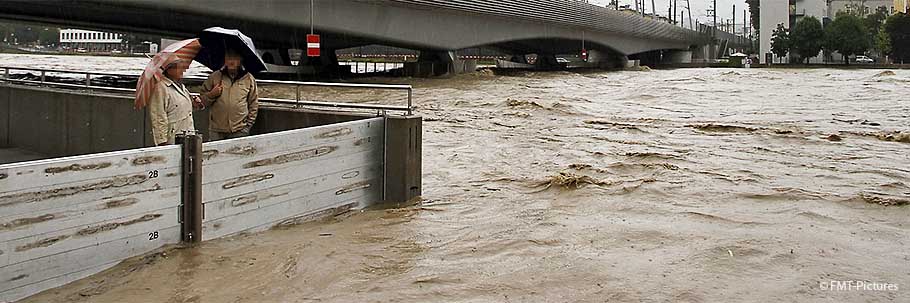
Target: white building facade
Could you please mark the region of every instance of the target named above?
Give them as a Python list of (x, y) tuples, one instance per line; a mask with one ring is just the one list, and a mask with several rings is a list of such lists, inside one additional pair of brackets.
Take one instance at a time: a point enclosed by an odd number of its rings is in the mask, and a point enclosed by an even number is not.
[(84, 49), (88, 51), (101, 51), (120, 50), (123, 46), (123, 34), (75, 29), (60, 29), (60, 44), (66, 48), (77, 49)]
[(760, 0), (760, 17), (759, 54), (761, 63), (764, 64), (768, 63), (767, 59), (770, 55), (772, 62), (776, 62), (777, 59), (771, 51), (771, 39), (774, 31), (780, 23), (786, 28), (790, 28), (789, 20), (790, 12), (790, 8), (787, 1), (777, 0)]

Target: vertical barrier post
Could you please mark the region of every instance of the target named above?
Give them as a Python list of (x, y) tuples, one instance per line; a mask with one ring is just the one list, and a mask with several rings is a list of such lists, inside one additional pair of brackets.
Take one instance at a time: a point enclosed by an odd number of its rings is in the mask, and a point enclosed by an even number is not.
[(204, 213), (202, 202), (202, 159), (201, 155), (202, 149), (202, 139), (200, 135), (195, 133), (185, 133), (177, 136), (176, 141), (182, 148), (182, 189), (181, 210), (180, 215), (182, 242), (187, 243), (199, 243), (202, 239), (202, 224)]

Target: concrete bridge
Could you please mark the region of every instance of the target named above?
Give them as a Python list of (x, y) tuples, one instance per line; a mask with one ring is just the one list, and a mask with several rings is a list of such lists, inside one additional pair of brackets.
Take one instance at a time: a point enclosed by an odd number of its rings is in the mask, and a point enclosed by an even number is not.
[[(591, 51), (592, 61), (618, 65), (627, 58), (685, 61), (693, 58), (712, 58), (717, 55), (704, 47), (714, 41), (705, 29), (693, 31), (666, 23), (573, 0), (316, 0), (312, 13), (316, 32), (322, 35), (323, 57), (318, 60), (303, 59), (301, 64), (317, 68), (335, 64), (334, 50), (376, 44), (421, 50), (421, 61), (444, 65), (444, 70), (451, 70), (456, 59), (453, 51), (477, 47), (489, 47), (514, 55), (537, 54), (543, 63), (555, 60), (554, 54), (578, 54), (583, 47)], [(309, 1), (259, 0), (188, 1), (182, 0), (105, 0), (49, 1), (9, 0), (0, 2), (0, 18), (181, 37), (192, 37), (206, 27), (217, 26), (238, 28), (254, 38), (261, 49), (305, 48), (305, 35), (309, 33), (311, 10)], [(731, 46), (748, 42), (718, 31), (719, 44)], [(290, 62), (285, 52), (272, 59), (277, 63)]]

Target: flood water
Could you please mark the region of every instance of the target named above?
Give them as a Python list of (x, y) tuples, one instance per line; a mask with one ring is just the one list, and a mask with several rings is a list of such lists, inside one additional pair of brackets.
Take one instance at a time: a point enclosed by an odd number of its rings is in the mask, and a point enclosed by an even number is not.
[[(516, 73), (506, 76), (482, 72), (445, 79), (367, 79), (363, 81), (414, 83), (417, 114), (424, 117), (423, 168), (424, 200), (401, 208), (365, 210), (298, 226), (204, 243), (194, 248), (173, 249), (129, 261), (93, 277), (34, 296), (24, 302), (643, 302), (909, 302), (910, 294), (910, 71), (814, 69), (678, 69), (645, 71)], [(898, 291), (822, 290), (821, 283), (852, 280), (898, 284)], [(274, 96), (292, 97), (290, 90), (264, 89)], [(87, 70), (78, 59), (60, 65)], [(140, 70), (130, 66), (114, 66), (118, 70)], [(313, 93), (328, 98), (331, 91)]]

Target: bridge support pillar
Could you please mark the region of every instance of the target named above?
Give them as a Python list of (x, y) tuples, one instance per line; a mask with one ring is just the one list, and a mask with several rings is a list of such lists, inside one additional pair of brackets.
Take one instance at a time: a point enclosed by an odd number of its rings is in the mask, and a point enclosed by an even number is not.
[(405, 63), (404, 72), (406, 76), (419, 77), (430, 77), (445, 76), (462, 73), (474, 72), (477, 68), (477, 60), (465, 60), (459, 59), (455, 51), (429, 51), (421, 50), (417, 62), (411, 63)]
[(588, 50), (588, 58), (585, 67), (592, 68), (608, 69), (615, 68), (625, 68), (628, 61), (628, 57), (612, 52), (593, 49)]
[(664, 51), (661, 64), (685, 64), (692, 63), (693, 56), (693, 52), (688, 50), (672, 50), (668, 51)]
[(534, 65), (536, 69), (547, 70), (556, 70), (563, 69), (567, 68), (567, 65), (560, 63), (557, 59), (556, 55), (552, 54), (538, 54), (537, 59)]
[(304, 74), (317, 74), (334, 76), (339, 74), (341, 71), (346, 70), (339, 66), (335, 49), (322, 49), (319, 57), (307, 57), (305, 51), (301, 56), (299, 63), (300, 67), (301, 67), (300, 72)]
[(421, 50), (417, 62), (409, 63), (405, 63), (404, 68), (404, 72), (406, 76), (419, 77), (431, 77), (452, 75), (457, 73), (472, 72), (476, 69), (476, 60), (460, 60), (454, 51), (431, 51)]

